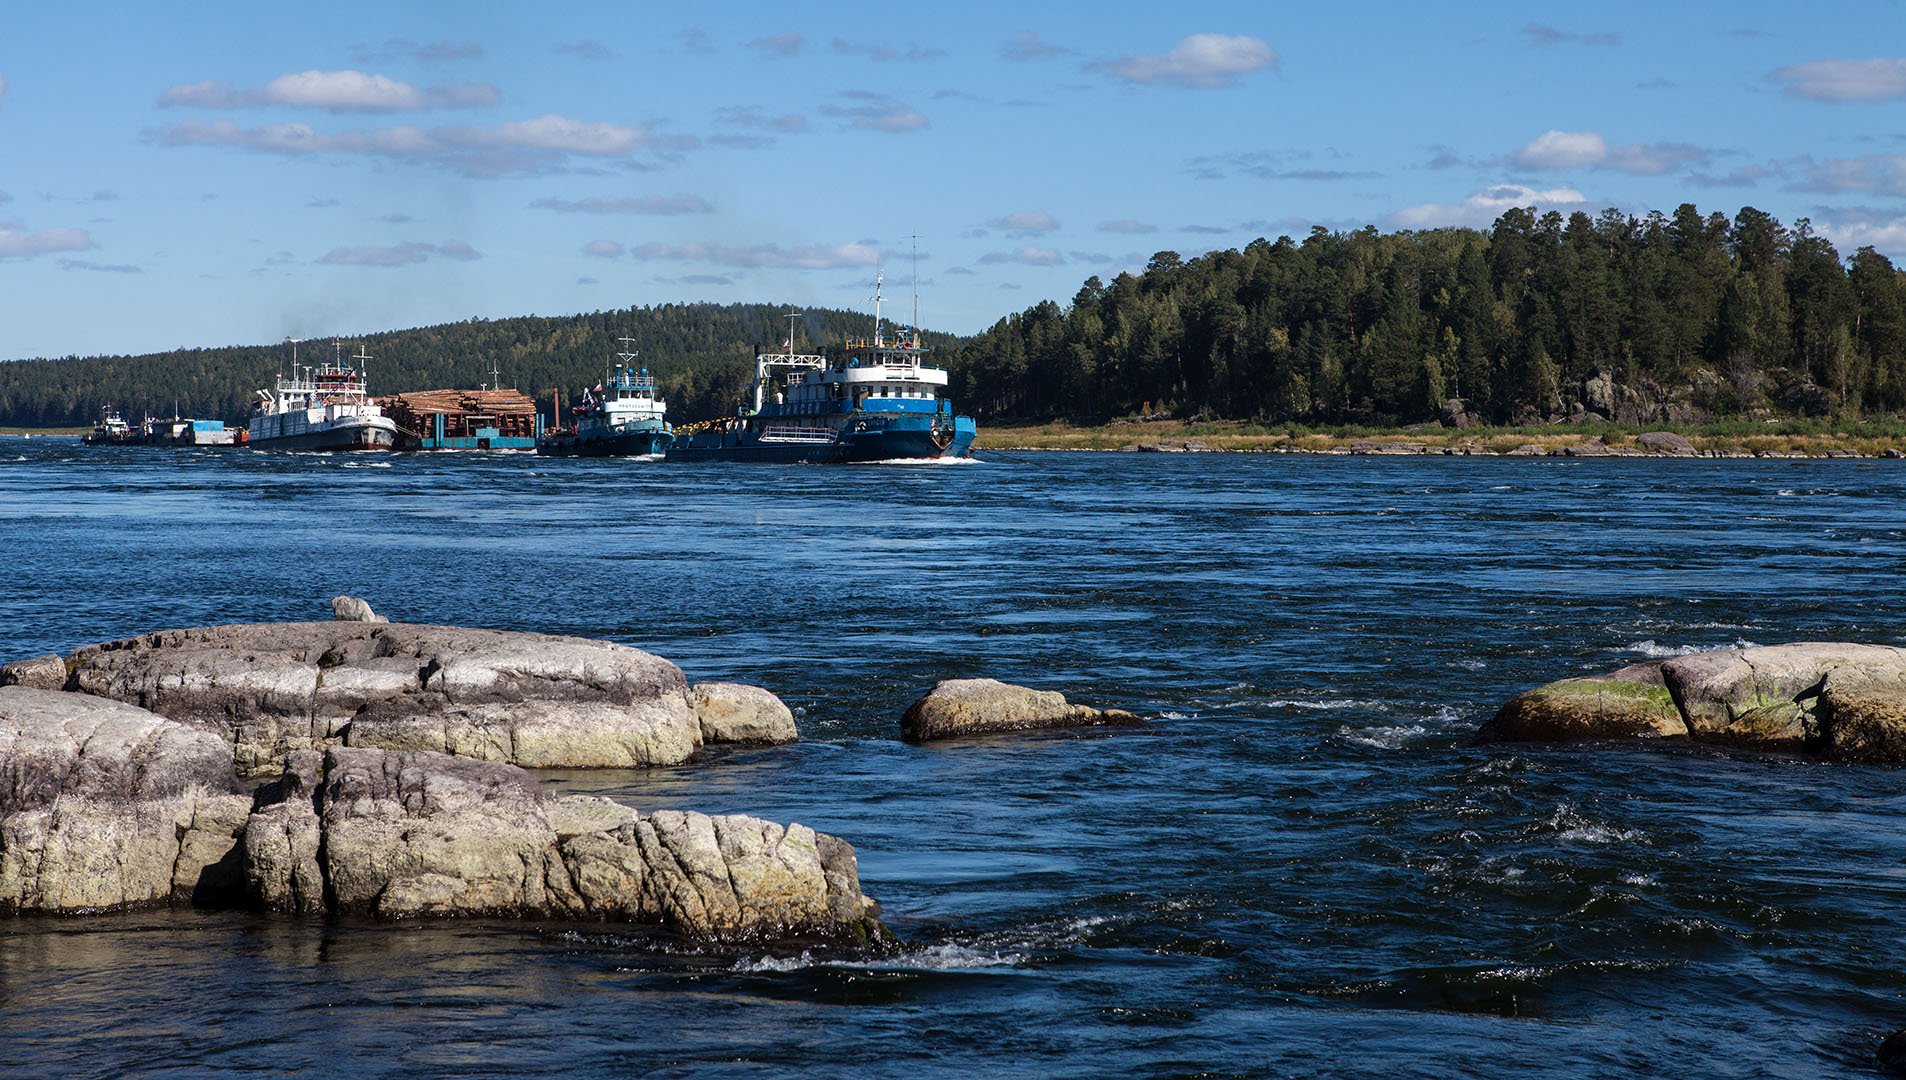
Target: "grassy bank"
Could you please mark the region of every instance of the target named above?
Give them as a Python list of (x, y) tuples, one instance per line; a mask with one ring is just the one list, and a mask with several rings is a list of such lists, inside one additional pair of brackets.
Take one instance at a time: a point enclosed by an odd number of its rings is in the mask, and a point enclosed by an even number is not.
[(1352, 426), (1311, 428), (1301, 425), (1267, 425), (1244, 421), (1186, 423), (1173, 420), (1118, 421), (1096, 426), (1082, 426), (1063, 421), (981, 424), (980, 449), (1067, 450), (1114, 450), (1134, 444), (1197, 440), (1216, 450), (1268, 452), (1347, 450), (1357, 443), (1403, 443), (1475, 453), (1504, 453), (1530, 444), (1549, 452), (1598, 441), (1612, 448), (1636, 447), (1636, 437), (1646, 431), (1671, 431), (1688, 439), (1697, 451), (1730, 454), (1802, 454), (1819, 457), (1837, 449), (1874, 457), (1888, 450), (1906, 451), (1906, 421), (1891, 418), (1859, 422), (1796, 420), (1768, 423), (1729, 421), (1696, 426), (1628, 425), (1610, 423), (1400, 430)]
[(93, 431), (89, 425), (82, 427), (34, 428), (8, 427), (0, 427), (0, 437), (74, 437), (83, 436)]

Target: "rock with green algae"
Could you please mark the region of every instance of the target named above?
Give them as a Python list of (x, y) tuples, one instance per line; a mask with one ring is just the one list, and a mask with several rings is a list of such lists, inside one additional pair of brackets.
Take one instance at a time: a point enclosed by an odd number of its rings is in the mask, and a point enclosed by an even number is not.
[(1635, 665), (1604, 676), (1566, 679), (1517, 695), (1478, 731), (1478, 741), (1545, 741), (1684, 736), (1693, 741), (1775, 751), (1811, 753), (1827, 759), (1860, 762), (1906, 762), (1906, 649), (1855, 643), (1805, 642), (1694, 653)]

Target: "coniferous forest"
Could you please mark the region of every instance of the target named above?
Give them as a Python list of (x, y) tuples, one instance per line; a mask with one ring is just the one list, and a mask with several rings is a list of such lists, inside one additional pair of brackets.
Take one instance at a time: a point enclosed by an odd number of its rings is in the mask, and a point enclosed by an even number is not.
[[(1869, 247), (1845, 259), (1802, 218), (1790, 226), (1750, 207), (1730, 218), (1683, 205), (1670, 215), (1505, 212), (1488, 231), (1458, 228), (1395, 232), (1314, 230), (1300, 242), (1287, 237), (1185, 259), (1170, 251), (1156, 253), (1141, 274), (1088, 279), (1067, 306), (1043, 301), (969, 339), (928, 333), (961, 410), (983, 417), (1101, 419), (1144, 413), (1311, 424), (1534, 423), (1587, 419), (1675, 423), (1796, 416), (1871, 417), (1906, 411), (1906, 274)], [(785, 307), (756, 304), (667, 304), (571, 316), (475, 320), (348, 339), (368, 349), (373, 394), (487, 384), (493, 376), (543, 400), (556, 388), (567, 398), (601, 378), (624, 336), (658, 378), (674, 417), (687, 421), (731, 412), (749, 380), (755, 346), (775, 348), (786, 335)], [(287, 344), (185, 350), (141, 356), (23, 360), (0, 364), (0, 424), (25, 427), (82, 426), (110, 404), (130, 418), (171, 413), (241, 422), (256, 391), (291, 362)], [(820, 349), (872, 329), (867, 313), (808, 309), (796, 346)], [(306, 361), (329, 342), (302, 345)]]
[(1157, 253), (1142, 274), (1087, 280), (1068, 306), (1045, 302), (1002, 320), (964, 345), (954, 366), (954, 393), (982, 415), (1114, 417), (1142, 413), (1326, 424), (1405, 425), (1433, 420), (1525, 424), (1597, 417), (1625, 422), (1693, 423), (1709, 419), (1883, 415), (1906, 408), (1906, 275), (1869, 247), (1845, 259), (1803, 219), (1789, 227), (1751, 207), (1730, 218), (1683, 205), (1670, 215), (1505, 212), (1487, 233), (1462, 227), (1398, 233), (1314, 231), (1299, 243), (1286, 237), (1182, 261), (1174, 252)]
[[(754, 348), (779, 349), (789, 332), (788, 306), (761, 304), (666, 304), (569, 316), (484, 319), (344, 338), (339, 344), (347, 356), (362, 345), (369, 356), (369, 384), (373, 396), (436, 388), (473, 388), (499, 381), (547, 404), (552, 390), (560, 390), (566, 409), (580, 391), (602, 380), (620, 351), (634, 351), (656, 377), (672, 418), (693, 419), (731, 413), (752, 376)], [(148, 415), (182, 415), (242, 423), (252, 409), (254, 394), (292, 366), (292, 346), (283, 344), (192, 349), (137, 356), (74, 357), (0, 362), (0, 426), (55, 427), (89, 425), (104, 406), (117, 407), (129, 422)], [(872, 332), (872, 317), (864, 313), (810, 308), (803, 311), (795, 348), (810, 351)], [(332, 356), (331, 339), (299, 344), (299, 363), (308, 364)], [(925, 343), (943, 350), (960, 339), (927, 331)]]

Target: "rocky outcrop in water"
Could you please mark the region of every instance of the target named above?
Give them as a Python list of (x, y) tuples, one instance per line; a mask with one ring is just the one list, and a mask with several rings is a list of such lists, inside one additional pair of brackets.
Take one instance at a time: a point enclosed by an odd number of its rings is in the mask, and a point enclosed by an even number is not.
[(126, 702), (217, 734), (231, 744), (241, 776), (275, 775), (290, 752), (338, 745), (395, 750), (429, 750), (532, 767), (634, 767), (680, 763), (701, 746), (701, 728), (679, 667), (640, 649), (582, 638), (439, 626), (343, 621), (223, 626), (165, 631), (79, 649), (64, 661), (69, 689)]
[(763, 688), (742, 684), (715, 682), (694, 684), (690, 691), (703, 743), (729, 743), (755, 745), (789, 743), (799, 739), (791, 709), (776, 696)]
[(799, 825), (782, 826), (750, 817), (671, 811), (644, 814), (607, 800), (585, 796), (551, 797), (520, 768), (429, 753), (340, 749), (293, 754), (283, 779), (263, 790), (243, 837), (249, 891), (266, 909), (305, 912), (330, 911), (390, 917), (461, 915), (557, 917), (660, 923), (679, 933), (705, 938), (814, 936), (878, 940), (877, 906), (860, 894), (854, 850), (844, 842)]
[(1636, 664), (1606, 675), (1560, 680), (1516, 696), (1479, 730), (1478, 741), (1554, 741), (1623, 738), (1671, 738), (1779, 751), (1810, 753), (1831, 760), (1858, 762), (1906, 762), (1906, 649), (1851, 643), (1795, 643), (1705, 652)]
[(217, 736), (130, 705), (76, 693), (11, 686), (0, 689), (0, 913), (75, 913), (179, 905), (397, 917), (470, 915), (611, 920), (657, 924), (687, 936), (715, 939), (810, 938), (871, 944), (888, 940), (875, 904), (860, 892), (853, 847), (833, 836), (738, 815), (712, 816), (676, 810), (643, 813), (601, 798), (550, 796), (521, 768), (428, 752), (336, 748), (292, 753), (283, 776), (250, 795), (240, 787), (228, 746)]
[(122, 703), (19, 685), (0, 687), (0, 913), (34, 911), (73, 914), (182, 902), (216, 902), (234, 897), (240, 881), (232, 854), (252, 804), (234, 775), (229, 747), (220, 739)]
[(985, 678), (944, 680), (908, 708), (901, 719), (902, 737), (915, 742), (994, 733), (1091, 726), (1144, 727), (1146, 723), (1134, 714), (1116, 709), (1103, 710), (1068, 703), (1062, 693), (1039, 691)]
[(388, 619), (375, 613), (367, 601), (360, 598), (341, 595), (333, 598), (332, 603), (335, 618), (339, 621), (388, 622)]

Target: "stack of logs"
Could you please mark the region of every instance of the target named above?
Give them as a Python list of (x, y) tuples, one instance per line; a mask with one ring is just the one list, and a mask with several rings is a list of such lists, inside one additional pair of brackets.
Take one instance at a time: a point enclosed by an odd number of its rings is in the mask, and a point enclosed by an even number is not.
[(536, 405), (531, 399), (515, 389), (478, 390), (443, 389), (412, 392), (379, 398), (376, 402), (403, 431), (419, 437), (431, 437), (434, 433), (434, 416), (444, 415), (444, 437), (449, 438), (472, 438), (479, 427), (495, 427), (502, 437), (534, 438)]

